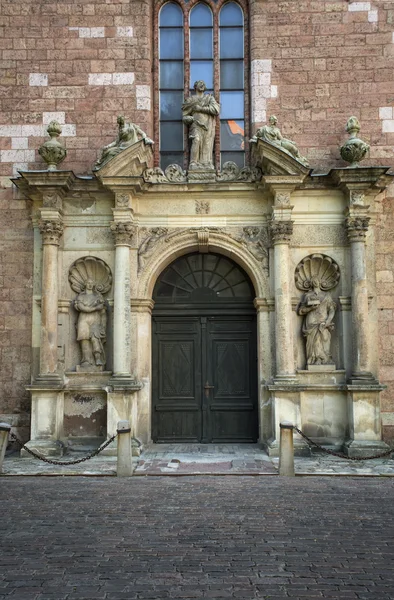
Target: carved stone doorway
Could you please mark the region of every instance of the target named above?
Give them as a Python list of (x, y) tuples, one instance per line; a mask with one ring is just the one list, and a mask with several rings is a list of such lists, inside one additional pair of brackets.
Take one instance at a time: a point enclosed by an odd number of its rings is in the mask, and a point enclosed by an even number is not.
[(153, 311), (152, 346), (153, 351), (152, 362), (153, 383), (152, 388), (152, 437), (154, 442), (191, 442), (214, 443), (222, 442), (247, 443), (256, 442), (258, 437), (257, 386), (256, 312), (253, 305), (254, 289), (247, 275), (236, 263), (221, 255), (211, 253), (197, 254), (181, 256), (165, 269), (157, 280), (153, 295), (155, 306)]

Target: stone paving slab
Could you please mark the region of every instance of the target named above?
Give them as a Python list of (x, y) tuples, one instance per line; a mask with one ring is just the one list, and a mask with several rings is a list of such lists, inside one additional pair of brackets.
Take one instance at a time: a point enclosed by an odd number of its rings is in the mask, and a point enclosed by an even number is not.
[[(134, 474), (139, 476), (160, 475), (178, 476), (203, 474), (210, 475), (273, 475), (278, 474), (279, 459), (270, 457), (256, 444), (225, 444), (221, 445), (209, 444), (151, 444), (144, 449), (140, 457), (134, 459)], [(394, 477), (394, 460), (389, 458), (364, 461), (352, 461), (318, 453), (309, 457), (295, 458), (295, 475), (376, 476)], [(37, 459), (21, 458), (14, 454), (5, 459), (2, 475), (63, 475), (112, 476), (116, 475), (116, 457), (107, 457), (99, 456), (77, 465), (63, 466), (50, 465)], [(63, 460), (69, 460), (67, 456)]]
[(228, 598), (274, 600), (296, 599), (367, 600), (392, 600), (394, 596), (394, 512), (392, 506), (394, 479), (337, 478), (219, 477), (183, 477), (101, 478), (72, 477), (66, 478), (4, 478), (0, 483), (1, 522), (0, 571), (0, 600), (80, 600), (91, 599), (116, 600), (217, 599)]

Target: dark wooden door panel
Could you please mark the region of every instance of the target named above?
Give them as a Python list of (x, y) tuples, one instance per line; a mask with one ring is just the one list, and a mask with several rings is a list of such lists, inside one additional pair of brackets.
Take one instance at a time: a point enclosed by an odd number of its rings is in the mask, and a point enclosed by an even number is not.
[(154, 441), (199, 441), (201, 437), (201, 382), (200, 321), (196, 318), (169, 320), (171, 319), (154, 319), (153, 360), (153, 412), (152, 435)]
[(256, 379), (257, 369), (256, 346), (256, 327), (254, 318), (241, 318), (235, 319), (209, 319), (208, 332), (208, 376), (213, 385), (209, 402), (210, 442), (217, 442), (255, 442), (258, 436), (257, 413), (257, 390)]

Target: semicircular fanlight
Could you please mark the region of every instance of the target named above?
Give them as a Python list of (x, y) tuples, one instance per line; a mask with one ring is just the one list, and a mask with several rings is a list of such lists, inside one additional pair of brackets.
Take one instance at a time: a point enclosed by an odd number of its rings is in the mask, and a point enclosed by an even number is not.
[(154, 302), (177, 303), (202, 302), (207, 301), (226, 302), (252, 300), (255, 296), (252, 284), (243, 270), (231, 260), (222, 255), (208, 254), (192, 254), (180, 257), (165, 269), (156, 282), (153, 295)]

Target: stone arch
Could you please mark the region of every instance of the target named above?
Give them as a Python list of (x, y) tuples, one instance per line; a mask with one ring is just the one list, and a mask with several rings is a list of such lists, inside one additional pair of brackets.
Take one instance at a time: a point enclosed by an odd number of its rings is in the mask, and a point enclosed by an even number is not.
[(210, 231), (205, 228), (189, 230), (172, 233), (162, 238), (147, 261), (139, 277), (138, 292), (138, 298), (147, 300), (152, 298), (154, 286), (158, 277), (163, 270), (178, 257), (193, 252), (207, 250), (221, 254), (231, 259), (244, 269), (251, 281), (254, 287), (256, 298), (265, 298), (269, 297), (268, 277), (261, 262), (250, 252), (244, 244), (236, 240), (226, 233)]

